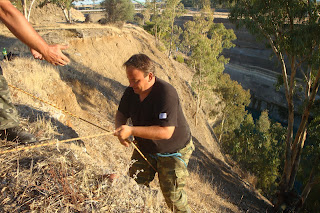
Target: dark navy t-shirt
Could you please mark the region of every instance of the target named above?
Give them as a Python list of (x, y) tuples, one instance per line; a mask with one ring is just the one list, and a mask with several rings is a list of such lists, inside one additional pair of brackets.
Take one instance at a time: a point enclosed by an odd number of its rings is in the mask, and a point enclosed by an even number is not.
[(189, 141), (191, 137), (190, 129), (187, 123), (181, 107), (178, 95), (174, 87), (168, 83), (158, 78), (157, 77), (155, 83), (152, 87), (151, 91), (147, 97), (141, 102), (138, 94), (135, 94), (132, 88), (128, 87), (125, 91), (121, 99), (118, 110), (126, 117), (131, 119), (134, 126), (175, 126), (174, 132), (171, 138), (167, 140), (152, 140), (135, 137), (135, 139), (138, 143), (140, 149), (146, 153), (170, 153), (175, 152), (184, 147)]

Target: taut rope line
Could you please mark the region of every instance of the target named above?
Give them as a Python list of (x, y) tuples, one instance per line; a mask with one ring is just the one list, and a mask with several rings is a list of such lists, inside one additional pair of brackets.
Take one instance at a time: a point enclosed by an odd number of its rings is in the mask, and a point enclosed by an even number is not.
[[(23, 93), (28, 95), (29, 96), (33, 97), (35, 99), (39, 100), (39, 101), (47, 104), (55, 108), (60, 110), (65, 113), (79, 119), (88, 123), (103, 130), (109, 132), (106, 134), (110, 135), (114, 133), (110, 131), (105, 128), (104, 128), (89, 121), (82, 118), (55, 105), (50, 103), (49, 102), (42, 99), (31, 94), (32, 93), (26, 92), (26, 91), (22, 89), (12, 85), (8, 83), (9, 86)], [(152, 168), (156, 171), (156, 170), (147, 159), (144, 155), (134, 143), (129, 141), (132, 145), (139, 153), (147, 162)], [(36, 147), (37, 147), (37, 145), (33, 145)], [(23, 149), (18, 149), (21, 150), (25, 150)], [(3, 153), (1, 152), (0, 152), (1, 155)], [(77, 139), (72, 139), (75, 140)], [(31, 147), (30, 145), (29, 147)], [(6, 151), (5, 153), (7, 153)]]
[(8, 83), (9, 86), (21, 92), (30, 96), (35, 99), (39, 100), (39, 101), (47, 104), (71, 116), (88, 123), (92, 125), (108, 132), (110, 132), (111, 131), (105, 128), (95, 124), (74, 114), (61, 108), (42, 99), (31, 94), (32, 93), (27, 92), (24, 90), (12, 85)]
[[(107, 129), (93, 123), (74, 114), (63, 109), (40, 98), (35, 96), (30, 93), (25, 91), (25, 90), (19, 88), (8, 83), (9, 86), (38, 100), (41, 102), (45, 103), (71, 116), (88, 123), (107, 132), (107, 133), (83, 137), (75, 138), (59, 141), (54, 141), (35, 145), (24, 147), (16, 148), (3, 151), (0, 151), (0, 155), (6, 153), (15, 152), (23, 150), (27, 150), (35, 148), (40, 147), (51, 145), (57, 143), (63, 143), (78, 140), (92, 138), (96, 137), (105, 136), (113, 134), (114, 133)], [(132, 145), (150, 166), (157, 172), (157, 171), (148, 160), (145, 156), (140, 150), (134, 143), (129, 141)], [(189, 206), (193, 212), (197, 212), (190, 206)]]
[(106, 136), (114, 133), (107, 132), (109, 133), (105, 133), (94, 135), (82, 137), (74, 138), (58, 141), (53, 141), (30, 146), (22, 147), (15, 148), (2, 151), (0, 151), (0, 155), (3, 154), (12, 152), (16, 152), (24, 150), (27, 150), (40, 147), (52, 145), (58, 143), (62, 143), (74, 141), (83, 139), (87, 139), (97, 137)]
[(135, 142), (130, 142), (132, 145), (139, 153), (144, 159), (155, 171), (156, 173), (157, 171), (153, 166), (144, 155), (134, 143)]

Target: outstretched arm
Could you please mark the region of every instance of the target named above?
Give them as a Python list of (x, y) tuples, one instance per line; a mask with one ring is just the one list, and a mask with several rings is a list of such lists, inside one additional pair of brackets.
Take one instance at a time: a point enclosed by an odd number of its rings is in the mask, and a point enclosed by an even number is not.
[[(15, 36), (24, 43), (31, 48), (31, 51), (35, 58), (44, 59), (50, 63), (56, 65), (66, 65), (70, 60), (60, 51), (67, 48), (67, 46), (61, 45), (48, 45), (38, 33), (34, 29), (31, 25), (19, 11), (11, 4), (9, 0), (0, 0), (0, 19)], [(35, 53), (37, 56), (36, 58)]]

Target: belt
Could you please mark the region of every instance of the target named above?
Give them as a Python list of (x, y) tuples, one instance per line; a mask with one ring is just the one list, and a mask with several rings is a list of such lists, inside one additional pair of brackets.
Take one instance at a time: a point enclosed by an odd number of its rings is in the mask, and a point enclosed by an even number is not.
[(150, 154), (151, 157), (157, 159), (159, 157), (173, 157), (178, 159), (184, 163), (187, 168), (187, 165), (183, 159), (181, 158), (182, 156), (182, 154), (178, 152), (175, 153), (162, 153)]

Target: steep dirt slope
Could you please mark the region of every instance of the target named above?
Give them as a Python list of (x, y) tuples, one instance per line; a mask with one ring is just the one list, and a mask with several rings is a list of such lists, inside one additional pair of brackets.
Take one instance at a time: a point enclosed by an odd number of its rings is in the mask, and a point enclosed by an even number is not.
[[(186, 66), (171, 59), (157, 49), (153, 37), (140, 28), (133, 25), (126, 25), (121, 29), (108, 26), (86, 25), (70, 26), (66, 25), (62, 30), (44, 30), (38, 31), (49, 41), (64, 43), (68, 43), (69, 47), (66, 51), (72, 62), (64, 67), (54, 67), (44, 62), (31, 60), (26, 48), (3, 29), (1, 36), (1, 45), (6, 46), (9, 51), (17, 53), (21, 56), (11, 62), (2, 62), (5, 74), (10, 83), (24, 89), (37, 96), (56, 104), (60, 107), (112, 131), (113, 127), (113, 118), (122, 93), (128, 84), (122, 64), (132, 55), (138, 53), (144, 53), (148, 55), (157, 63), (156, 70), (157, 76), (171, 83), (177, 90), (193, 134), (196, 150), (190, 162), (191, 177), (189, 181), (188, 192), (191, 205), (199, 212), (267, 212), (270, 207), (267, 200), (262, 197), (248, 184), (239, 177), (225, 161), (218, 144), (213, 138), (211, 130), (202, 113), (198, 125), (194, 126), (193, 117), (195, 104), (190, 87), (192, 72)], [(58, 110), (25, 96), (16, 90), (12, 90), (13, 98), (19, 109), (23, 118), (31, 120), (42, 114), (54, 118), (60, 139), (81, 136), (85, 136), (104, 132), (97, 128), (62, 113)], [(122, 147), (112, 135), (105, 138), (85, 140), (87, 153), (80, 156), (79, 161), (95, 166), (101, 174), (108, 172), (117, 172), (125, 177), (131, 151)], [(206, 192), (205, 187), (211, 187), (214, 192)], [(201, 183), (193, 184), (197, 177)]]

